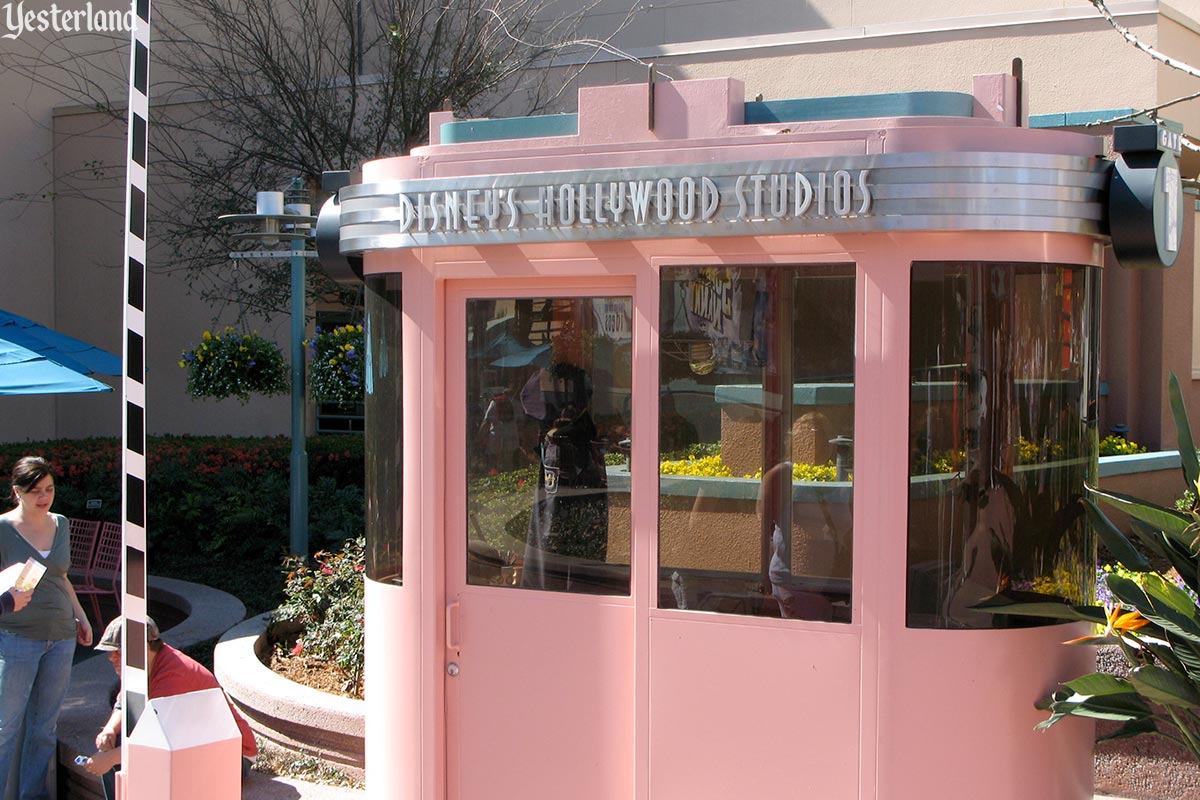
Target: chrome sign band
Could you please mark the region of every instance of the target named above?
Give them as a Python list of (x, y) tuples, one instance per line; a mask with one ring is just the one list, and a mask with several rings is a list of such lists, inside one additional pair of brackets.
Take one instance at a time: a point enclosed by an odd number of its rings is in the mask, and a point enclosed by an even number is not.
[(343, 253), (395, 248), (680, 237), (933, 230), (1005, 230), (1099, 234), (1108, 163), (1098, 158), (1020, 153), (903, 153), (770, 161), (625, 168), (394, 181), (345, 187), (341, 192), (340, 240)]

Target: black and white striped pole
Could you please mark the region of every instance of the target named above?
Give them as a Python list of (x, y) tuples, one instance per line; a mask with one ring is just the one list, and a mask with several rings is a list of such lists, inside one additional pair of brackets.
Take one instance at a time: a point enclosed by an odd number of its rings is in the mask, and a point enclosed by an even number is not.
[[(147, 151), (151, 0), (134, 0), (128, 103), (124, 300), (122, 455), (123, 486), (122, 491), (123, 562), (122, 579), (124, 627), (122, 652), (123, 729), (126, 734), (132, 731), (146, 705), (148, 689), (146, 624), (146, 545), (145, 320), (147, 193)], [(128, 764), (128, 734), (122, 740), (122, 764)]]

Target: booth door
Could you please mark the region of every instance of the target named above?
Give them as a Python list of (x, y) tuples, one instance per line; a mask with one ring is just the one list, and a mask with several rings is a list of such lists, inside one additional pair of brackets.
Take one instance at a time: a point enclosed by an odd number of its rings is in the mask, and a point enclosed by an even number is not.
[(630, 577), (630, 517), (628, 465), (631, 426), (632, 288), (608, 286), (553, 295), (448, 291), (447, 302), (446, 613), (447, 790), (453, 799), (604, 800), (632, 797), (634, 781), (634, 614)]

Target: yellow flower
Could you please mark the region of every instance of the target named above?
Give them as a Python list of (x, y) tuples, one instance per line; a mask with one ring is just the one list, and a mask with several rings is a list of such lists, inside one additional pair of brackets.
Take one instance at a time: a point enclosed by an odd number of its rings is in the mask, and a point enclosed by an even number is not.
[(180, 368), (186, 368), (186, 362), (183, 360), (179, 360), (178, 364)]
[(213, 339), (212, 332), (205, 330), (202, 335), (202, 339), (206, 341)]

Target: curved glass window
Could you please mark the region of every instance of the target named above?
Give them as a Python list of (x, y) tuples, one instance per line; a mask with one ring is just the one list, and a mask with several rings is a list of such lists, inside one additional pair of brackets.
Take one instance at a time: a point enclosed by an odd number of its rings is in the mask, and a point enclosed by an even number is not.
[(854, 412), (855, 266), (667, 267), (661, 276), (659, 455), (659, 607), (835, 622), (850, 622), (852, 555), (852, 455)]
[(1080, 502), (1091, 461), (1096, 406), (1099, 278), (1096, 268), (1052, 264), (978, 263), (923, 263), (913, 265), (911, 311), (910, 497), (909, 501), (907, 618), (909, 627), (986, 628), (1044, 624), (1045, 620), (986, 614), (970, 608), (984, 598), (1002, 591), (1035, 592), (1081, 602), (1090, 597), (1094, 565), (1094, 548)]
[(365, 393), (366, 563), (366, 576), (373, 580), (400, 583), (402, 576), (402, 497), (403, 475), (402, 341), (401, 337), (402, 307), (401, 275), (373, 275), (366, 279), (366, 332), (367, 383)]

